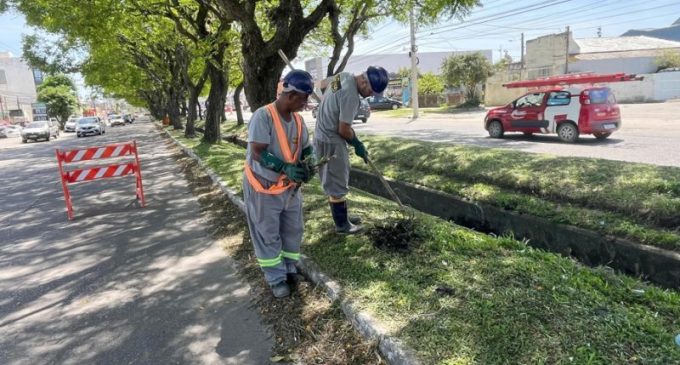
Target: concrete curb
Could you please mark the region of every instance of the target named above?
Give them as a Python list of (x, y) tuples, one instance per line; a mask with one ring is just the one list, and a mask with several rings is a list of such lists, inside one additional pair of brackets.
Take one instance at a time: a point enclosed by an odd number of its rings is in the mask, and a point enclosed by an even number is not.
[[(324, 287), (329, 298), (333, 301), (340, 301), (340, 306), (347, 318), (358, 332), (368, 340), (377, 342), (379, 351), (390, 365), (419, 365), (423, 363), (416, 356), (414, 351), (406, 346), (398, 339), (389, 335), (385, 329), (373, 318), (367, 313), (359, 310), (353, 302), (345, 298), (342, 288), (339, 283), (320, 271), (318, 267), (309, 257), (302, 255), (299, 265), (303, 272), (313, 283)], [(231, 188), (189, 148), (176, 139), (166, 130), (161, 129), (184, 153), (196, 161), (202, 169), (204, 169), (213, 182), (239, 209), (245, 213), (245, 205), (238, 193)]]

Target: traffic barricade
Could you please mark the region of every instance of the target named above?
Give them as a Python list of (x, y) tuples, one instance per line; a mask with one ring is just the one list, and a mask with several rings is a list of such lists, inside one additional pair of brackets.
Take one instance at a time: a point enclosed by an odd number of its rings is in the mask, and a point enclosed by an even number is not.
[[(56, 154), (62, 186), (66, 203), (68, 220), (73, 220), (73, 207), (71, 199), (71, 194), (67, 185), (84, 182), (109, 178), (121, 177), (130, 175), (134, 175), (136, 179), (136, 198), (141, 202), (141, 206), (145, 207), (145, 200), (143, 191), (141, 171), (137, 149), (136, 141), (129, 142), (96, 147), (89, 147), (81, 149), (65, 150), (56, 149)], [(87, 167), (68, 170), (65, 165), (71, 163), (122, 157), (134, 156), (134, 160), (102, 166)]]

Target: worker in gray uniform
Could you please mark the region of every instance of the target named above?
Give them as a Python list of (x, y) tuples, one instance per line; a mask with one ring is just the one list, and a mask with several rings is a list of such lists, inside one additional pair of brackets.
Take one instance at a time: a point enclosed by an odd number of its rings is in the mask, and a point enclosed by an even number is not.
[(354, 152), (368, 163), (368, 152), (353, 130), (352, 123), (360, 105), (360, 97), (365, 97), (382, 94), (388, 83), (389, 79), (387, 71), (383, 68), (378, 66), (370, 66), (365, 72), (359, 75), (343, 72), (325, 80), (321, 83), (321, 88), (325, 90), (318, 111), (314, 139), (314, 143), (317, 159), (334, 157), (329, 160), (327, 164), (319, 168), (319, 174), (325, 194), (329, 197), (329, 204), (337, 233), (352, 234), (360, 231), (360, 219), (356, 217), (349, 217), (346, 199), (348, 192), (350, 166), (348, 148), (348, 144), (354, 147)]
[(255, 111), (248, 124), (248, 144), (244, 171), (243, 188), (248, 225), (257, 260), (275, 297), (280, 298), (290, 295), (290, 285), (297, 280), (296, 263), (299, 259), (301, 241), (303, 233), (302, 194), (298, 188), (301, 183), (310, 181), (314, 170), (307, 167), (312, 165), (306, 162), (313, 158), (313, 151), (306, 126), (301, 116), (297, 112), (303, 109), (314, 87), (311, 75), (305, 71), (295, 70), (286, 75), (283, 80), (283, 89), (276, 101)]

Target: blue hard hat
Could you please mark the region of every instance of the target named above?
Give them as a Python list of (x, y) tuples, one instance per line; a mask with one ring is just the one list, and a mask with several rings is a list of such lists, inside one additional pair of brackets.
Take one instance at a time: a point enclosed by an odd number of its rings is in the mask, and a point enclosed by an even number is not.
[(367, 77), (371, 86), (371, 88), (375, 94), (379, 94), (383, 92), (387, 86), (389, 79), (387, 71), (383, 68), (379, 66), (369, 66), (366, 72)]
[(293, 70), (286, 75), (283, 80), (283, 92), (297, 91), (298, 92), (308, 94), (312, 94), (314, 89), (314, 85), (312, 77), (308, 72), (301, 70)]

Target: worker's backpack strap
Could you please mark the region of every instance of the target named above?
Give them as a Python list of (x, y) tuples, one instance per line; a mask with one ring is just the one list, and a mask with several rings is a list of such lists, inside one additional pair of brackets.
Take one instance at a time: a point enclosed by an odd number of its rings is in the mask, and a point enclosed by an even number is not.
[[(302, 131), (302, 121), (299, 113), (293, 113), (297, 129), (297, 145), (294, 155), (291, 151), (288, 139), (277, 111), (273, 102), (266, 107), (272, 119), (274, 128), (281, 150), (285, 163), (295, 163), (299, 160)], [(264, 188), (256, 177), (247, 161), (244, 168), (246, 177), (256, 192), (272, 195), (278, 195), (297, 185), (288, 180), (284, 174), (280, 174), (276, 184), (268, 188)]]

